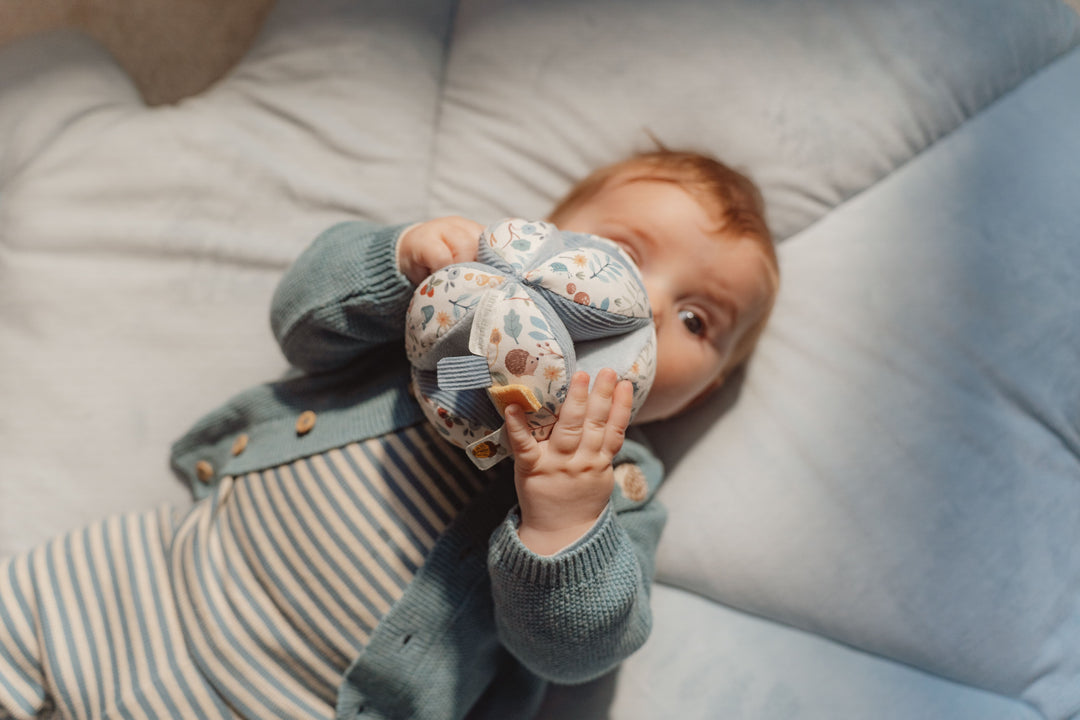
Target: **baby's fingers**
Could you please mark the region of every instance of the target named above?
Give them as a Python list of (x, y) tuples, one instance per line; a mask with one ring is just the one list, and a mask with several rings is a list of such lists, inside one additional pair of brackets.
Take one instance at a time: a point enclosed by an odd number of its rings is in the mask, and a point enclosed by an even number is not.
[[(614, 442), (608, 437), (612, 432), (619, 436), (626, 429), (625, 424), (630, 421), (629, 417), (623, 418), (624, 409), (615, 405), (615, 398), (619, 380), (614, 369), (606, 368), (596, 373), (596, 381), (593, 385), (593, 392), (589, 394), (589, 407), (585, 409), (584, 432), (581, 439), (581, 448), (587, 451), (596, 452), (607, 451), (609, 445)], [(615, 448), (621, 447), (621, 442)]]
[(550, 438), (551, 447), (561, 453), (568, 455), (573, 455), (581, 444), (589, 398), (589, 377), (587, 373), (579, 371), (572, 376), (566, 398), (560, 410), (558, 419)]
[(604, 451), (614, 457), (622, 447), (626, 431), (630, 423), (633, 410), (633, 385), (628, 379), (619, 382), (615, 388), (612, 399), (611, 408), (604, 434), (603, 447)]
[(588, 399), (585, 415), (584, 430), (581, 445), (583, 449), (592, 452), (597, 452), (605, 449), (607, 444), (606, 439), (612, 413), (614, 395), (618, 381), (617, 375), (613, 370), (606, 368), (598, 373), (593, 387)]
[(440, 237), (429, 243), (422, 248), (420, 252), (420, 263), (424, 270), (426, 275), (430, 275), (443, 268), (454, 263), (454, 256), (452, 250), (446, 243), (444, 238)]
[(524, 410), (519, 405), (509, 405), (504, 413), (505, 427), (505, 436), (514, 455), (514, 462), (521, 468), (534, 468), (539, 462), (542, 455), (542, 449), (533, 435), (526, 419)]
[(444, 233), (443, 238), (453, 258), (454, 263), (470, 262), (477, 259), (479, 237), (483, 231), (483, 226), (476, 222), (465, 218), (456, 217), (452, 226)]

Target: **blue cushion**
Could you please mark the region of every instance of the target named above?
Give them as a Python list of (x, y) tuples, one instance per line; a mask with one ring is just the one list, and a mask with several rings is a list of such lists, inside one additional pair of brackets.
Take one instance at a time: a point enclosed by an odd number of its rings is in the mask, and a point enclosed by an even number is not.
[(446, 70), (445, 93), (436, 136), (431, 193), (434, 213), (459, 213), (485, 220), (512, 215), (541, 217), (572, 181), (633, 151), (653, 148), (650, 132), (669, 146), (703, 148), (746, 170), (763, 186), (774, 231), (783, 238), (803, 229), (839, 203), (881, 179), (1080, 40), (1075, 13), (1057, 0), (869, 0), (596, 0), (561, 2), (463, 0), (459, 5)]
[(702, 434), (723, 408), (715, 404), (650, 433), (673, 471), (661, 493), (674, 518), (661, 540), (660, 577), (718, 600), (977, 687), (1024, 700), (1050, 718), (1071, 717), (1080, 711), (1080, 411), (1080, 136), (1071, 118), (1080, 117), (1080, 51), (1074, 51), (882, 182), (780, 247), (784, 285), (773, 322), (731, 409)]
[(1042, 720), (1041, 714), (1023, 702), (959, 684), (815, 636), (735, 611), (693, 594), (659, 584), (653, 590), (654, 629), (645, 646), (614, 673), (586, 686), (553, 687), (537, 720), (605, 720), (650, 720), (673, 717), (688, 720), (732, 718), (791, 720), (916, 720)]

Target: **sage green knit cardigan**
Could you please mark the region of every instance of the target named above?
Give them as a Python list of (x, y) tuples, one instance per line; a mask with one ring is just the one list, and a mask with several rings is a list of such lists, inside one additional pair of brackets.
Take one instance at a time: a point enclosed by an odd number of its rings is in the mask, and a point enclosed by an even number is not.
[[(666, 517), (653, 497), (663, 474), (657, 459), (642, 445), (629, 439), (615, 462), (637, 464), (648, 490), (624, 493), (618, 486), (605, 512), (587, 536), (554, 557), (537, 556), (520, 542), (511, 464), (507, 462), (489, 471), (498, 476), (441, 536), (409, 588), (380, 623), (367, 646), (348, 668), (338, 692), (338, 718), (441, 718), (529, 718), (540, 702), (545, 681), (578, 684), (610, 671), (645, 641), (650, 629), (649, 591), (657, 542)], [(328, 229), (300, 256), (282, 280), (274, 296), (271, 323), (285, 356), (296, 370), (283, 379), (245, 391), (202, 419), (173, 446), (172, 465), (201, 498), (211, 494), (221, 477), (261, 470), (356, 441), (389, 433), (423, 420), (420, 409), (408, 393), (408, 368), (403, 349), (404, 314), (414, 289), (395, 265), (396, 242), (403, 228), (351, 222)], [(315, 424), (298, 430), (297, 419), (306, 412)]]

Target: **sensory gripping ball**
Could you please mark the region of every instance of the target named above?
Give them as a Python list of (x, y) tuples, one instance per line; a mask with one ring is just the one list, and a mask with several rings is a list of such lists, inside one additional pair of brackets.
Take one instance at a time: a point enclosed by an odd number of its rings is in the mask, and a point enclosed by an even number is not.
[(503, 433), (503, 412), (510, 403), (522, 406), (535, 438), (546, 438), (559, 413), (574, 372), (584, 369), (593, 380), (600, 369), (609, 368), (634, 385), (634, 412), (638, 411), (655, 378), (656, 339), (646, 293), (638, 270), (629, 256), (611, 241), (588, 234), (564, 232), (545, 222), (509, 219), (488, 227), (480, 237), (477, 261), (443, 267), (420, 284), (411, 301), (406, 320), (406, 352), (411, 365), (413, 390), (427, 418), (453, 443), (463, 448), (478, 467), (488, 468), (511, 454)]

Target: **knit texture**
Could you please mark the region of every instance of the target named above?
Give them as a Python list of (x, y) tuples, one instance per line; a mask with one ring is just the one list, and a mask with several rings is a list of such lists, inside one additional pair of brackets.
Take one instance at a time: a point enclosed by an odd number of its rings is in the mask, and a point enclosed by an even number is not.
[[(586, 538), (554, 557), (540, 557), (523, 546), (516, 534), (516, 498), (509, 464), (495, 468), (485, 490), (441, 534), (409, 586), (372, 633), (369, 642), (347, 668), (337, 699), (337, 716), (416, 719), (529, 717), (541, 700), (544, 681), (583, 682), (609, 671), (645, 640), (650, 623), (649, 593), (655, 549), (666, 514), (653, 499), (663, 473), (658, 462), (643, 445), (628, 439), (615, 462), (638, 465), (647, 487), (629, 499), (618, 486), (606, 511)], [(222, 476), (257, 471), (393, 431), (423, 419), (416, 401), (409, 396), (401, 321), (413, 289), (393, 264), (400, 228), (384, 228), (365, 223), (348, 223), (328, 230), (305, 251), (284, 277), (274, 299), (271, 324), (287, 358), (304, 372), (242, 393), (205, 417), (174, 446), (173, 466), (202, 495), (212, 492)], [(310, 409), (317, 415), (315, 426), (302, 435), (296, 431), (296, 417)], [(199, 480), (194, 467), (202, 459), (214, 467), (206, 483)], [(240, 433), (250, 436), (245, 450), (237, 456), (230, 451)]]

